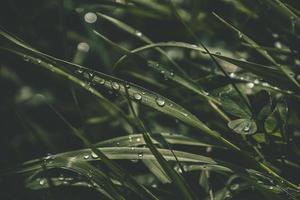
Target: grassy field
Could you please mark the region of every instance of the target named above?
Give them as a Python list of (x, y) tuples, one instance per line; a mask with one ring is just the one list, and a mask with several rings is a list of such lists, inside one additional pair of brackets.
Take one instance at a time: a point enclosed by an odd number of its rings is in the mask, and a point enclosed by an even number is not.
[(7, 200), (33, 199), (44, 200), (57, 199), (158, 200), (257, 200), (300, 200), (300, 3), (295, 0), (78, 0), (2, 0), (0, 8), (0, 148), (0, 199)]

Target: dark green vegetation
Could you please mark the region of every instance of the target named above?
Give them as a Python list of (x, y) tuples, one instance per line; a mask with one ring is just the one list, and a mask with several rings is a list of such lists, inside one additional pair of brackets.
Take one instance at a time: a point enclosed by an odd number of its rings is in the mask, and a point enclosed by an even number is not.
[(19, 0), (1, 0), (0, 65), (0, 148), (0, 199), (145, 199), (186, 199), (190, 200), (255, 199), (300, 199), (300, 105), (300, 4), (295, 0), (173, 0), (92, 0), (88, 1), (62, 0), (25, 1)]

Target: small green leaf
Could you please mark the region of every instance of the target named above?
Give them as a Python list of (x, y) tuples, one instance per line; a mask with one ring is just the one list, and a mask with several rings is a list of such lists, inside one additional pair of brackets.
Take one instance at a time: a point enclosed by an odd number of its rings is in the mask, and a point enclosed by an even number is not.
[(235, 131), (236, 133), (244, 135), (254, 134), (257, 130), (257, 127), (255, 122), (253, 121), (255, 120), (247, 119), (239, 119), (231, 121), (228, 123), (228, 127)]
[(274, 115), (274, 113), (273, 113), (265, 120), (264, 125), (265, 129), (267, 133), (274, 133), (272, 132), (276, 131), (277, 127), (277, 121)]
[(226, 112), (227, 112), (237, 117), (244, 118), (251, 118), (252, 115), (251, 112), (247, 106), (243, 99), (240, 98), (237, 94), (232, 91), (228, 92), (222, 93), (220, 97), (222, 106)]
[(258, 134), (253, 135), (253, 138), (257, 141), (255, 142), (262, 143), (266, 143), (266, 141), (265, 134), (261, 133), (256, 133)]

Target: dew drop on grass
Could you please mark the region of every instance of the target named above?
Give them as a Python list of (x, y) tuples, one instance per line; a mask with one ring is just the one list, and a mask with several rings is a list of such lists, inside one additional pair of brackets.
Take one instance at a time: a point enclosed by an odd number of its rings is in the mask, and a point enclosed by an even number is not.
[(161, 107), (165, 105), (165, 100), (159, 97), (157, 97), (156, 100), (156, 104)]
[(105, 84), (105, 80), (101, 78), (99, 81), (100, 84), (103, 85)]
[(40, 185), (43, 185), (47, 182), (46, 181), (45, 179), (41, 179), (39, 182)]
[(250, 130), (250, 126), (245, 126), (243, 130), (246, 132), (248, 132)]
[(235, 78), (236, 76), (236, 74), (235, 73), (231, 73), (228, 75), (232, 78)]
[(120, 87), (119, 83), (115, 82), (112, 82), (112, 88), (115, 90), (119, 90), (120, 88)]
[(133, 95), (134, 99), (138, 100), (139, 102), (142, 98), (142, 96), (138, 93), (134, 93)]
[(63, 175), (60, 175), (58, 178), (58, 180), (63, 181), (65, 179)]
[(283, 48), (282, 47), (282, 44), (278, 41), (277, 40), (274, 44), (275, 47), (279, 49)]
[(174, 73), (172, 72), (170, 72), (170, 76), (173, 77), (174, 75)]
[(89, 44), (85, 42), (80, 42), (77, 46), (77, 50), (84, 52), (88, 52), (90, 48)]
[(241, 40), (243, 38), (243, 34), (239, 31), (238, 34), (238, 36)]
[(90, 23), (95, 23), (97, 20), (97, 15), (96, 14), (92, 12), (89, 12), (85, 14), (84, 17), (85, 22)]
[(92, 158), (97, 159), (98, 157), (98, 155), (96, 153), (92, 152), (91, 155)]
[(239, 184), (234, 184), (232, 185), (231, 185), (230, 189), (233, 190), (237, 190), (239, 188)]
[(254, 84), (259, 84), (261, 82), (257, 79), (255, 79), (254, 82)]
[(125, 88), (129, 89), (130, 88), (130, 84), (128, 83), (126, 83), (125, 86)]
[(84, 155), (84, 159), (89, 159), (90, 155)]
[(188, 114), (186, 113), (182, 113), (183, 116), (188, 117)]
[(209, 93), (205, 91), (204, 92), (203, 91), (204, 95), (209, 96)]
[(85, 70), (83, 69), (77, 69), (75, 72), (75, 74), (83, 74)]
[(261, 84), (263, 85), (262, 86), (268, 87), (269, 85), (269, 84), (265, 82)]
[(39, 65), (42, 61), (39, 59), (36, 60)]
[(254, 83), (250, 82), (251, 83), (247, 83), (247, 85), (249, 88), (253, 88), (254, 87)]
[(140, 31), (136, 30), (135, 33), (139, 38), (140, 36), (141, 38), (142, 34)]
[(25, 62), (26, 60), (26, 62), (30, 61), (30, 58), (28, 56), (24, 55), (23, 58)]
[(138, 137), (136, 140), (138, 142), (142, 141), (140, 140), (142, 139)]
[(143, 156), (143, 152), (139, 152), (141, 153), (138, 153), (138, 157), (140, 160)]

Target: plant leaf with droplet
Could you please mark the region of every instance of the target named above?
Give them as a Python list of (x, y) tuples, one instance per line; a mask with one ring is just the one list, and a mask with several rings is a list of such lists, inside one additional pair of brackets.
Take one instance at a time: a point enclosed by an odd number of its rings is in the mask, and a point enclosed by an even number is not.
[(248, 135), (253, 134), (257, 131), (257, 127), (255, 121), (250, 119), (238, 119), (236, 120), (231, 121), (228, 123), (228, 127), (235, 131), (237, 133), (243, 135)]

